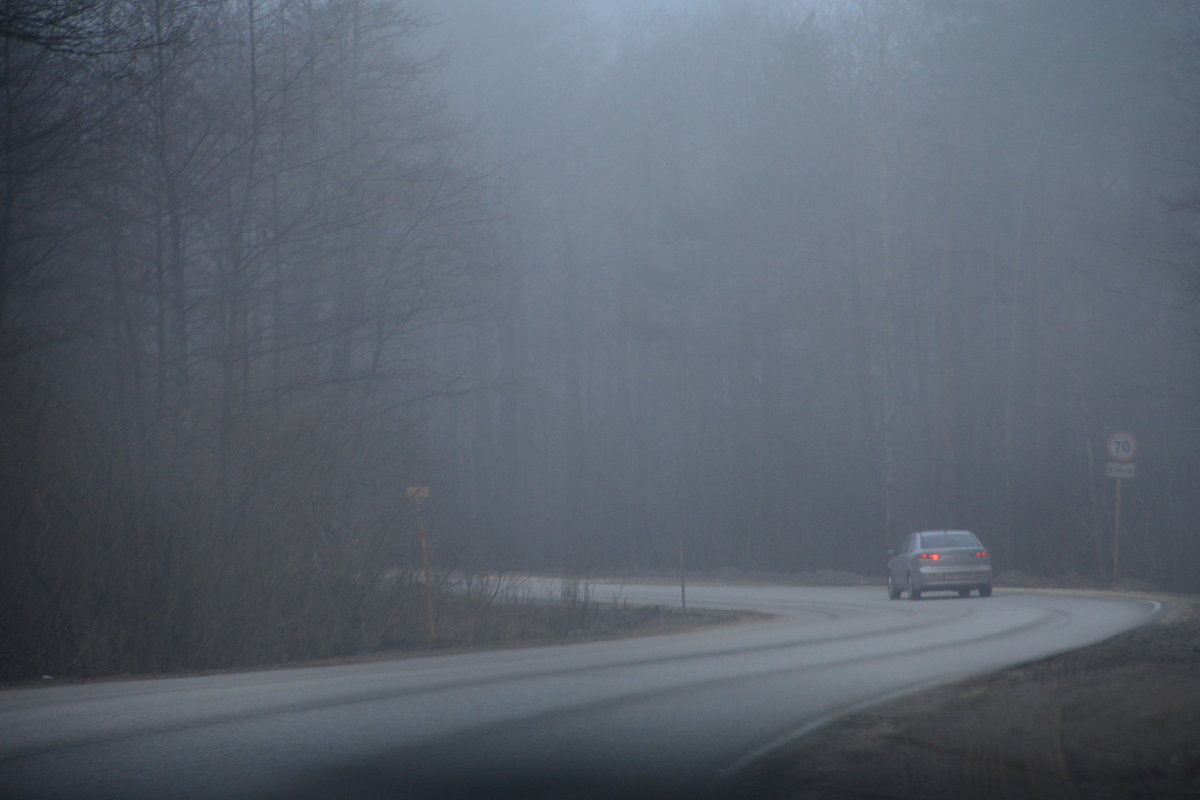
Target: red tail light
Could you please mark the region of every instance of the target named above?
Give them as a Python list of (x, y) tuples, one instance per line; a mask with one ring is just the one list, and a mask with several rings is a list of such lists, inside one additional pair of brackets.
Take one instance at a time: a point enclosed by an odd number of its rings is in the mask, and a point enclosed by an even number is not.
[(940, 554), (936, 553), (922, 553), (919, 555), (919, 559), (933, 560), (935, 561), (940, 559)]
[(980, 558), (985, 558), (989, 556), (989, 553), (985, 551), (980, 551), (975, 553), (975, 557)]

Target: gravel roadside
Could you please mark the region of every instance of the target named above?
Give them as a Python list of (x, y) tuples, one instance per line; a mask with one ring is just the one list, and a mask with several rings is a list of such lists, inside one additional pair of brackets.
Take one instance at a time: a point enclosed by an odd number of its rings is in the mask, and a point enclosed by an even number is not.
[(749, 767), (731, 787), (730, 797), (798, 800), (848, 798), (975, 798), (982, 800), (1024, 798), (1200, 798), (1200, 599), (1155, 595), (1148, 598), (1166, 602), (1169, 611), (1162, 620), (1091, 647), (910, 696), (837, 721)]

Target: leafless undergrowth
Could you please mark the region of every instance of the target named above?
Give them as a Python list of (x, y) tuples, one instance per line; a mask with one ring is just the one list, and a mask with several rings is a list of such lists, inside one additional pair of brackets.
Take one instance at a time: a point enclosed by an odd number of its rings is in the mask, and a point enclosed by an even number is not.
[[(671, 608), (631, 606), (618, 601), (600, 602), (591, 583), (579, 576), (546, 581), (491, 573), (434, 573), (429, 589), (433, 598), (435, 630), (430, 631), (424, 583), (418, 571), (386, 570), (374, 575), (343, 573), (344, 581), (291, 586), (285, 596), (262, 595), (254, 606), (211, 606), (205, 610), (212, 617), (194, 615), (164, 632), (157, 628), (166, 617), (154, 614), (152, 623), (135, 615), (101, 620), (99, 608), (78, 608), (85, 636), (46, 640), (40, 652), (12, 639), (0, 645), (1, 679), (11, 681), (43, 677), (88, 677), (252, 667), (386, 653), (458, 647), (536, 643), (620, 635), (669, 623), (678, 614)], [(255, 596), (248, 586), (245, 597)]]

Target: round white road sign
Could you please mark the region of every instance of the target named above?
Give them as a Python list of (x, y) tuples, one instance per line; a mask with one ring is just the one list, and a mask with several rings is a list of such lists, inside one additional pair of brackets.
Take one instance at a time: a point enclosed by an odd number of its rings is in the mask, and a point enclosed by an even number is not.
[(1127, 461), (1131, 460), (1136, 452), (1136, 439), (1131, 433), (1125, 432), (1117, 432), (1109, 436), (1107, 443), (1107, 448), (1109, 456), (1113, 459), (1119, 461)]

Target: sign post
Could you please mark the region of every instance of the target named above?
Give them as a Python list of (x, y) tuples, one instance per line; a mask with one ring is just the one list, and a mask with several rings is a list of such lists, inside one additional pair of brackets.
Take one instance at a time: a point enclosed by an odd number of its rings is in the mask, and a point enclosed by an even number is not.
[(406, 491), (407, 497), (414, 500), (415, 504), (419, 539), (422, 559), (428, 627), (430, 641), (436, 640), (436, 629), (429, 554), (426, 533), (420, 518), (421, 502), (429, 497), (429, 486), (409, 486)]
[(1113, 547), (1112, 560), (1112, 582), (1116, 583), (1119, 577), (1119, 556), (1121, 498), (1122, 480), (1135, 478), (1135, 466), (1132, 461), (1137, 449), (1136, 438), (1129, 432), (1118, 432), (1110, 435), (1107, 441), (1107, 453), (1112, 460), (1106, 464), (1106, 476), (1116, 479)]
[(679, 568), (680, 572), (681, 604), (682, 609), (685, 613), (687, 609), (686, 600), (686, 574), (684, 556), (683, 538), (680, 534), (678, 542)]

